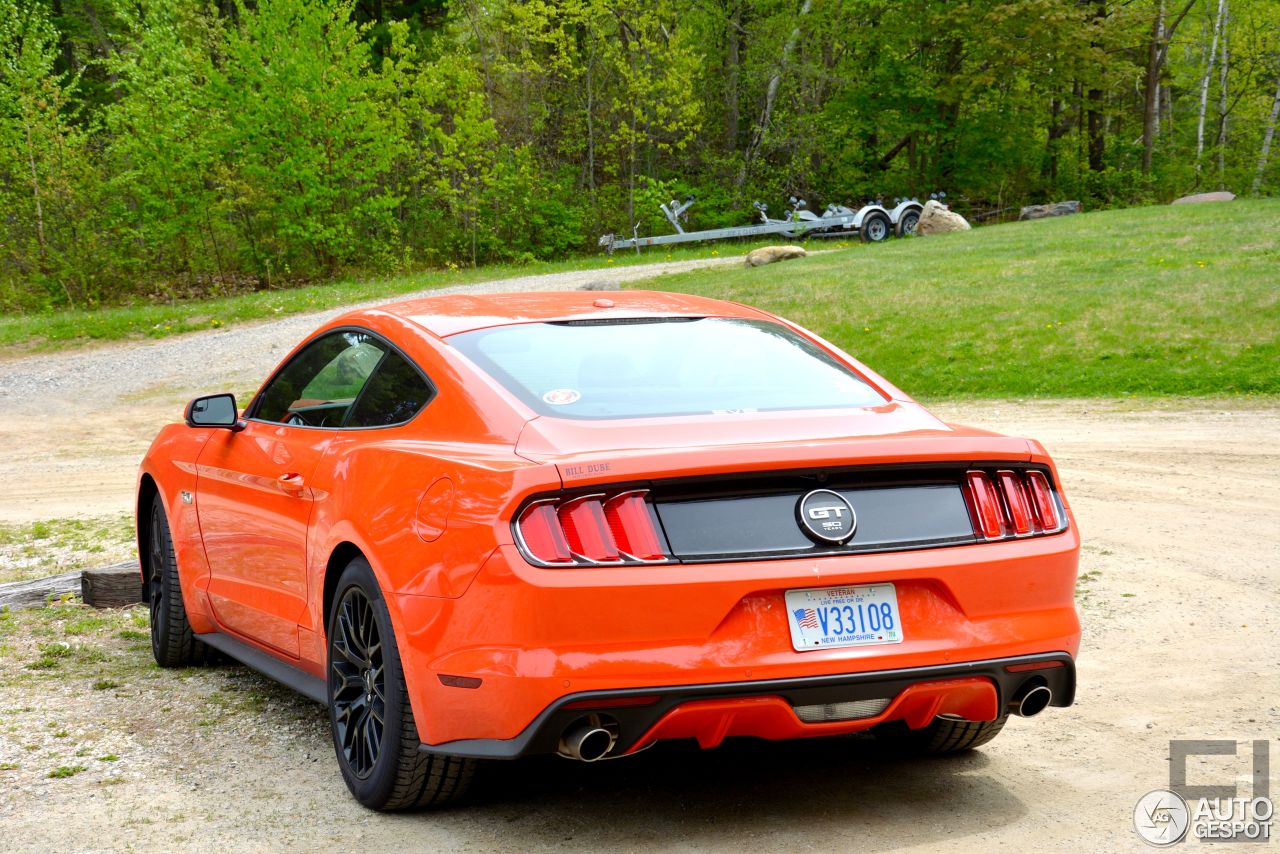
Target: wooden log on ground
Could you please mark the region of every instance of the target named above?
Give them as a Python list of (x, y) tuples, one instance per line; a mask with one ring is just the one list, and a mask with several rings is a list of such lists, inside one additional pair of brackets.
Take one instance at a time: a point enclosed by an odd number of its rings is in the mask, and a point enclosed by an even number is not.
[(1082, 206), (1080, 201), (1072, 200), (1043, 205), (1026, 206), (1021, 208), (1019, 219), (1021, 221), (1076, 214), (1081, 212)]
[(134, 560), (99, 568), (83, 570), (81, 581), (81, 595), (84, 603), (97, 608), (125, 607), (144, 601), (140, 570), (138, 561)]
[(0, 584), (0, 607), (7, 606), (12, 610), (44, 607), (51, 597), (55, 598), (67, 594), (79, 594), (81, 590), (81, 570), (38, 579)]

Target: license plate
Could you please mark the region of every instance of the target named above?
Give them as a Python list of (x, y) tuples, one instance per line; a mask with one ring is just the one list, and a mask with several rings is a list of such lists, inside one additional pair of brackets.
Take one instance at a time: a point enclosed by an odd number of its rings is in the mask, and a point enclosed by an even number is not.
[(890, 583), (814, 589), (789, 590), (784, 593), (793, 648), (798, 651), (868, 645), (901, 643), (904, 637), (898, 610), (895, 586)]

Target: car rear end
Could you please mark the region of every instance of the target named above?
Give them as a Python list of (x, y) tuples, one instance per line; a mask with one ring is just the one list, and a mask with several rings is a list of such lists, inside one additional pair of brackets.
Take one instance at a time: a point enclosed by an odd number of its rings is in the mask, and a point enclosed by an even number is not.
[[(552, 752), (587, 760), (631, 754), (663, 739), (691, 738), (710, 748), (727, 737), (802, 738), (897, 726), (917, 731), (938, 720), (981, 722), (1072, 703), (1080, 628), (1073, 601), (1079, 541), (1053, 462), (1037, 443), (943, 424), (908, 399), (881, 391), (846, 407), (792, 408), (785, 389), (776, 408), (713, 406), (706, 412), (685, 411), (677, 388), (673, 413), (636, 413), (636, 399), (615, 395), (582, 417), (556, 417), (591, 394), (552, 372), (511, 391), (542, 414), (528, 422), (515, 451), (550, 474), (547, 487), (520, 496), (501, 514), (498, 546), (462, 596), (448, 603), (403, 601), (404, 619), (431, 623), (431, 655), (421, 661), (434, 674), (415, 704), (435, 711), (422, 736), (428, 750), (465, 756), (505, 757)], [(536, 353), (519, 355), (543, 373), (549, 370)], [(549, 394), (539, 408), (527, 389)], [(633, 377), (655, 376), (643, 365)]]

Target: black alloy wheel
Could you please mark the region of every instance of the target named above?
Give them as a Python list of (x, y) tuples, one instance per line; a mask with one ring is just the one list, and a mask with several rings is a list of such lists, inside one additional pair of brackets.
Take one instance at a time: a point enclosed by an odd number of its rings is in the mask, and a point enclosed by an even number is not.
[(386, 678), (382, 641), (371, 603), (359, 586), (347, 589), (337, 607), (333, 628), (332, 655), (329, 675), (336, 740), (354, 775), (363, 781), (369, 777), (381, 753), (386, 725)]

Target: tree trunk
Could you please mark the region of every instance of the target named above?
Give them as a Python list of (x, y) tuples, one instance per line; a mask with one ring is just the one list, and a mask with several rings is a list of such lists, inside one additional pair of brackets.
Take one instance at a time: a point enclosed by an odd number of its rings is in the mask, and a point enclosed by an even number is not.
[[(1088, 109), (1086, 118), (1088, 138), (1088, 163), (1091, 171), (1099, 172), (1104, 170), (1106, 128), (1103, 115), (1104, 105), (1104, 90), (1097, 88), (1090, 88), (1087, 93)], [(1100, 28), (1107, 16), (1106, 0), (1097, 0), (1094, 7), (1094, 26)], [(1102, 47), (1101, 42), (1095, 39), (1091, 46), (1098, 50)]]
[(737, 147), (740, 128), (740, 82), (742, 22), (742, 2), (735, 2), (726, 27), (727, 44), (726, 49), (725, 100), (725, 136), (724, 143), (726, 151), (733, 152)]
[(1177, 28), (1197, 0), (1189, 0), (1176, 16), (1166, 24), (1164, 0), (1160, 1), (1158, 13), (1152, 27), (1152, 37), (1149, 45), (1144, 89), (1143, 154), (1142, 167), (1145, 174), (1151, 171), (1155, 139), (1158, 133), (1161, 71), (1167, 55), (1168, 46)]
[(774, 108), (782, 75), (788, 66), (801, 32), (801, 20), (809, 13), (813, 0), (804, 0), (793, 28), (784, 46), (781, 58), (767, 85), (764, 105), (759, 123), (754, 130), (751, 141), (745, 151), (737, 182), (737, 189), (741, 189), (745, 184), (749, 167), (759, 148), (768, 129)]
[(1218, 110), (1219, 114), (1219, 121), (1217, 141), (1217, 155), (1219, 179), (1219, 189), (1225, 189), (1225, 151), (1227, 140), (1228, 112), (1228, 95), (1229, 51), (1227, 31), (1227, 25), (1230, 19), (1230, 14), (1227, 8), (1227, 0), (1222, 0), (1224, 12), (1222, 24), (1222, 49), (1220, 75), (1220, 89)]
[(1217, 54), (1218, 44), (1222, 29), (1226, 5), (1226, 0), (1218, 0), (1217, 13), (1213, 27), (1209, 54), (1204, 73), (1200, 82), (1200, 90), (1195, 169), (1198, 187), (1204, 144), (1204, 131), (1210, 83)]
[(1274, 136), (1277, 123), (1280, 118), (1280, 76), (1277, 76), (1277, 87), (1270, 116), (1265, 131), (1254, 179), (1251, 188), (1251, 194), (1257, 196), (1260, 191), (1265, 171), (1268, 164), (1269, 152)]
[(1164, 36), (1164, 21), (1165, 7), (1163, 0), (1152, 26), (1152, 32), (1149, 44), (1145, 76), (1143, 122), (1143, 146), (1142, 169), (1145, 174), (1151, 171), (1155, 139), (1158, 132), (1159, 87), (1162, 47)]

